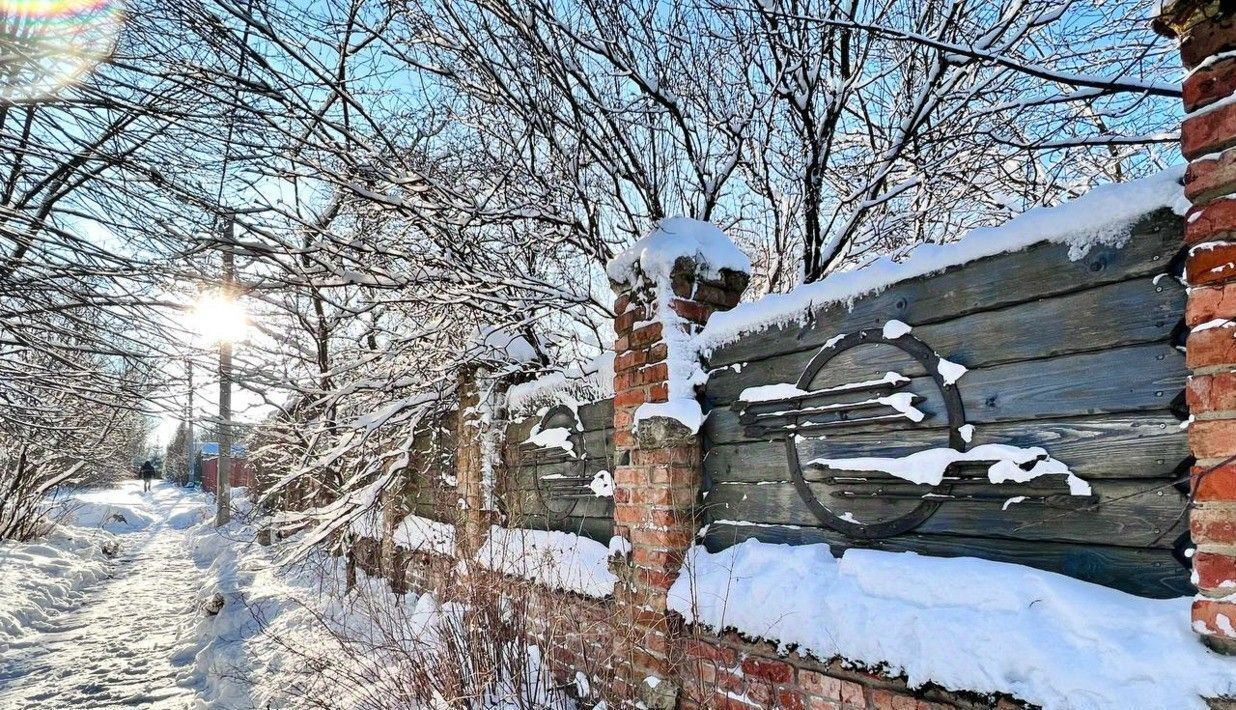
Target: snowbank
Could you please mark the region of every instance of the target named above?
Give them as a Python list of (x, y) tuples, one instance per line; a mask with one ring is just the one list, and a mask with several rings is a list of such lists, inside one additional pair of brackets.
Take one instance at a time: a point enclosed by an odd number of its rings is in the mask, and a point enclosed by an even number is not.
[(455, 552), (455, 526), (424, 517), (410, 514), (401, 521), (394, 531), (393, 538), (395, 544), (409, 550), (435, 553), (453, 556)]
[(99, 530), (66, 530), (62, 528), (39, 540), (28, 543), (0, 541), (0, 658), (11, 644), (19, 643), (24, 636), (42, 629), (49, 617), (78, 606), (81, 596), (79, 592), (109, 577), (107, 559), (103, 552), (104, 546), (114, 545), (114, 536)]
[(1132, 226), (1141, 217), (1168, 206), (1182, 213), (1185, 204), (1180, 183), (1185, 166), (1175, 166), (1152, 176), (1135, 181), (1100, 186), (1061, 206), (1034, 208), (999, 226), (974, 229), (955, 242), (944, 244), (921, 244), (914, 248), (907, 259), (899, 262), (884, 256), (851, 271), (835, 273), (818, 282), (801, 286), (788, 293), (768, 295), (756, 302), (743, 304), (728, 312), (714, 314), (698, 339), (702, 353), (733, 341), (745, 334), (796, 321), (813, 311), (835, 303), (845, 303), (881, 291), (898, 282), (998, 254), (1022, 250), (1037, 243), (1048, 242), (1068, 245), (1070, 259), (1080, 259), (1096, 245), (1119, 245), (1127, 241)]
[(477, 553), (477, 561), (488, 569), (534, 581), (550, 588), (578, 593), (589, 597), (602, 598), (611, 595), (618, 580), (608, 567), (609, 548), (602, 543), (570, 533), (538, 530), (514, 529), (492, 526), (488, 537)]
[(144, 529), (154, 522), (155, 518), (147, 512), (141, 489), (135, 485), (124, 488), (105, 488), (74, 490), (56, 500), (57, 509), (64, 512), (60, 519), (65, 525), (86, 528), (100, 528), (115, 532), (125, 532)]
[[(202, 614), (178, 653), (188, 670), (178, 683), (196, 688), (201, 696), (198, 707), (301, 707), (307, 693), (314, 706), (362, 708), (401, 706), (446, 710), (456, 705), (441, 698), (423, 705), (410, 696), (418, 675), (443, 664), (452, 669), (464, 661), (451, 654), (468, 652), (457, 644), (471, 636), (461, 630), (463, 608), (454, 603), (441, 603), (430, 594), (393, 594), (388, 581), (355, 569), (356, 586), (348, 591), (344, 561), (316, 548), (295, 566), (281, 566), (279, 547), (299, 544), (293, 538), (266, 548), (253, 543), (254, 529), (235, 521), (220, 531), (207, 524), (190, 531), (192, 553), (210, 581), (198, 595), (198, 607), (206, 607), (217, 596), (225, 602), (215, 615)], [(519, 689), (507, 677), (492, 681), (476, 704), (477, 710), (516, 710), (523, 707), (572, 710), (576, 704), (556, 688), (541, 667), (539, 651), (531, 645), (521, 658), (525, 684)]]
[(749, 540), (712, 555), (699, 546), (689, 551), (686, 570), (670, 590), (669, 608), (715, 631), (731, 629), (826, 659), (837, 656), (872, 667), (887, 666), (892, 673), (905, 673), (912, 688), (931, 681), (951, 689), (987, 693), (1006, 692), (1046, 708), (1206, 708), (1202, 698), (1236, 693), (1232, 661), (1208, 651), (1189, 627), (1190, 599), (1149, 600), (1066, 577), (1021, 566), (969, 558), (941, 558), (867, 550), (849, 550), (837, 561), (825, 545), (787, 546)]

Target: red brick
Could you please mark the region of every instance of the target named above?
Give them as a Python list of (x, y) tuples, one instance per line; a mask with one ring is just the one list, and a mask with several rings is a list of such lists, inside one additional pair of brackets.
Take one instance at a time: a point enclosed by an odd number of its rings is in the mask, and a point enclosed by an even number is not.
[(1192, 558), (1193, 567), (1199, 589), (1213, 590), (1224, 589), (1236, 593), (1236, 557), (1198, 550)]
[(1236, 243), (1212, 243), (1191, 248), (1191, 254), (1186, 261), (1186, 280), (1191, 285), (1221, 284), (1236, 280)]
[(749, 701), (755, 703), (758, 707), (765, 708), (770, 706), (774, 697), (773, 686), (770, 684), (756, 680), (749, 680), (745, 697)]
[(624, 406), (633, 406), (643, 404), (648, 401), (648, 392), (642, 388), (617, 391), (614, 401), (615, 407)]
[(668, 352), (668, 346), (663, 342), (659, 342), (651, 347), (646, 353), (642, 364), (651, 364), (663, 361), (666, 359)]
[(1227, 238), (1236, 228), (1236, 200), (1222, 199), (1191, 207), (1186, 216), (1184, 234), (1184, 243), (1190, 245), (1197, 245), (1208, 241)]
[(1236, 329), (1222, 327), (1190, 332), (1186, 342), (1186, 365), (1191, 369), (1196, 369), (1216, 365), (1236, 364)]
[(633, 549), (632, 562), (637, 566), (657, 569), (677, 569), (682, 562), (683, 552), (672, 550), (657, 550), (641, 547)]
[(631, 293), (623, 293), (618, 295), (614, 302), (613, 309), (614, 313), (619, 314), (626, 312), (631, 304)]
[(866, 702), (864, 692), (864, 686), (855, 682), (842, 680), (841, 683), (841, 700), (845, 704), (861, 706), (866, 707)]
[(716, 310), (713, 306), (692, 300), (685, 300), (680, 298), (676, 298), (670, 301), (670, 308), (681, 317), (687, 320), (700, 325), (706, 324), (711, 315)]
[(616, 408), (613, 417), (613, 425), (615, 429), (630, 430), (634, 423), (634, 410), (629, 408)]
[(1197, 375), (1189, 378), (1186, 388), (1186, 401), (1191, 412), (1197, 413), (1236, 410), (1236, 373), (1226, 372), (1207, 375)]
[(1190, 447), (1195, 457), (1199, 459), (1212, 459), (1225, 458), (1236, 453), (1236, 420), (1206, 420), (1192, 422), (1188, 430)]
[(748, 656), (742, 660), (742, 669), (747, 676), (761, 678), (777, 684), (787, 683), (793, 678), (793, 667), (784, 662), (752, 656)]
[(639, 385), (648, 385), (667, 382), (668, 378), (668, 364), (664, 362), (660, 362), (643, 368), (637, 371), (636, 378)]
[(729, 671), (718, 669), (717, 683), (720, 691), (727, 691), (742, 694), (745, 690), (746, 682), (744, 677), (739, 674)]
[(642, 306), (637, 306), (624, 312), (622, 312), (614, 318), (613, 325), (615, 332), (619, 335), (629, 334), (632, 330), (637, 322), (647, 320), (647, 309)]
[(1236, 604), (1230, 602), (1202, 599), (1195, 599), (1192, 606), (1192, 620), (1196, 631), (1201, 624), (1209, 635), (1220, 636), (1227, 638), (1236, 638), (1236, 633), (1232, 633), (1236, 628)]
[[(1189, 69), (1194, 69), (1208, 59), (1214, 56), (1236, 48), (1236, 32), (1233, 28), (1233, 19), (1231, 15), (1205, 17), (1202, 21), (1191, 21), (1199, 18), (1190, 18), (1183, 35), (1178, 38), (1178, 45), (1183, 65)], [(1192, 15), (1200, 9), (1210, 9), (1205, 3), (1163, 3), (1170, 10), (1176, 7)], [(1156, 29), (1162, 31), (1162, 24), (1156, 20)], [(1169, 36), (1176, 36), (1173, 31)]]
[(1236, 150), (1228, 149), (1217, 156), (1200, 158), (1190, 163), (1187, 168), (1184, 179), (1185, 196), (1191, 201), (1198, 204), (1236, 191)]
[(1186, 113), (1190, 112), (1236, 93), (1236, 59), (1226, 58), (1214, 62), (1206, 67), (1193, 71), (1184, 80), (1182, 86), (1182, 99)]
[(1193, 508), (1190, 512), (1190, 528), (1192, 539), (1196, 544), (1208, 544), (1231, 545), (1236, 544), (1236, 509), (1219, 507), (1208, 507), (1204, 505)]
[(1224, 502), (1236, 502), (1236, 463), (1230, 463), (1213, 469), (1208, 466), (1195, 466), (1192, 470), (1191, 481), (1194, 499), (1199, 502), (1215, 501)]
[(648, 362), (648, 358), (651, 353), (641, 350), (632, 350), (624, 352), (617, 352), (615, 359), (615, 372), (619, 372), (625, 370), (641, 366)]
[(631, 531), (631, 543), (667, 548), (685, 547), (690, 545), (694, 538), (694, 532), (683, 530), (654, 530), (634, 528)]
[(805, 710), (806, 706), (800, 693), (786, 689), (778, 690), (777, 697), (777, 708), (782, 708), (786, 710)]
[(662, 340), (663, 325), (659, 322), (644, 324), (631, 332), (629, 336), (632, 347), (645, 347)]
[(833, 700), (841, 700), (841, 680), (818, 672), (806, 670), (800, 670), (798, 674), (798, 681), (803, 690), (810, 694)]
[(1186, 309), (1186, 323), (1191, 327), (1218, 319), (1232, 320), (1236, 318), (1236, 284), (1190, 288)]
[(725, 667), (733, 667), (737, 662), (737, 653), (734, 649), (704, 640), (695, 638), (684, 641), (684, 651), (688, 657), (711, 660)]
[(871, 707), (875, 710), (916, 710), (917, 700), (913, 697), (904, 695), (885, 689), (872, 690), (872, 703)]
[(837, 702), (821, 698), (807, 698), (809, 710), (839, 710), (842, 706)]
[(615, 430), (612, 439), (614, 446), (621, 449), (634, 449), (637, 445), (637, 441), (634, 433), (629, 430), (624, 429), (620, 430)]
[(1181, 151), (1185, 158), (1191, 160), (1202, 155), (1222, 150), (1236, 143), (1236, 104), (1229, 104), (1220, 108), (1214, 109), (1198, 115), (1186, 116), (1181, 128)]
[(642, 466), (616, 466), (613, 473), (615, 483), (621, 486), (642, 486), (647, 485), (649, 479), (648, 476), (647, 468)]
[(668, 401), (668, 384), (663, 382), (662, 383), (654, 384), (647, 386), (647, 392), (648, 402), (658, 403)]
[(614, 521), (621, 524), (635, 525), (644, 522), (645, 509), (641, 506), (615, 505), (614, 514)]

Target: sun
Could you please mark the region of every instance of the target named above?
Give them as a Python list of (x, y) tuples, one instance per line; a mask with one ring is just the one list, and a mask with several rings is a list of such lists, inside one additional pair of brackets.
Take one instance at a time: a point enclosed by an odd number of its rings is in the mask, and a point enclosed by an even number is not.
[(48, 97), (80, 78), (112, 52), (122, 24), (123, 13), (120, 0), (0, 0), (0, 101), (19, 103)]
[(195, 304), (190, 314), (189, 328), (209, 343), (232, 342), (243, 342), (248, 335), (249, 319), (244, 306), (237, 300), (228, 298), (217, 292), (204, 294)]

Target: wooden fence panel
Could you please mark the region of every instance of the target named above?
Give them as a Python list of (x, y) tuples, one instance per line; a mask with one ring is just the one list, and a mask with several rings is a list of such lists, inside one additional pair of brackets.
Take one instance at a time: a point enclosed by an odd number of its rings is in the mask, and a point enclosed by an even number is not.
[[(856, 546), (1014, 561), (1150, 596), (1172, 596), (1188, 590), (1188, 571), (1179, 560), (1187, 538), (1186, 497), (1178, 484), (1190, 465), (1182, 392), (1187, 374), (1181, 350), (1185, 291), (1171, 271), (1181, 244), (1181, 219), (1163, 210), (1142, 220), (1123, 247), (1098, 247), (1074, 261), (1065, 245), (1044, 243), (899, 283), (880, 293), (819, 308), (808, 318), (745, 336), (710, 352), (706, 405), (703, 514), (709, 524), (706, 544), (715, 549), (749, 537), (790, 543), (827, 542), (837, 551)], [(951, 463), (939, 485), (904, 481), (903, 458), (932, 448), (966, 452), (984, 444), (984, 461)], [(1018, 484), (991, 473), (992, 456), (1014, 456), (1023, 470), (1056, 471)], [(744, 389), (786, 383), (811, 394), (772, 393), (773, 399), (740, 400)], [(883, 327), (895, 319), (912, 327), (908, 333)], [(1071, 489), (1062, 467), (1079, 479)], [(1028, 446), (1046, 450), (1036, 461)]]

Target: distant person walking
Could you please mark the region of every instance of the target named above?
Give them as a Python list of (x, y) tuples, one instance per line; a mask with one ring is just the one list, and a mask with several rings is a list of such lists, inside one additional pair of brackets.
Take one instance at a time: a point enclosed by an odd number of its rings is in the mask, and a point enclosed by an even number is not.
[(152, 482), (155, 477), (156, 473), (155, 469), (150, 460), (146, 460), (142, 465), (140, 471), (140, 475), (144, 485), (144, 491), (149, 492), (151, 489)]

